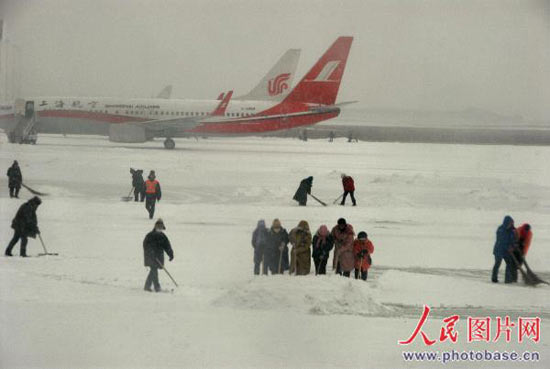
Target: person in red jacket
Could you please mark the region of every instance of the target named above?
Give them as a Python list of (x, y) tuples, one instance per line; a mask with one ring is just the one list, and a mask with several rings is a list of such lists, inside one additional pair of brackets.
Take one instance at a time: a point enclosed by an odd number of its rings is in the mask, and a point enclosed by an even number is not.
[(354, 207), (355, 205), (356, 207), (356, 200), (354, 196), (355, 187), (353, 178), (350, 176), (345, 175), (347, 174), (342, 173), (341, 175), (343, 188), (344, 190), (342, 201), (340, 205), (345, 205), (345, 202), (348, 194), (350, 194), (351, 199)]
[[(530, 224), (526, 223), (519, 227), (514, 230), (516, 241), (514, 246), (511, 251), (510, 251), (514, 258), (514, 263), (517, 269), (523, 264), (524, 260), (530, 246), (531, 241), (533, 236)], [(515, 274), (514, 272), (512, 276), (514, 282), (517, 282), (517, 272), (514, 268)]]
[(160, 201), (161, 197), (161, 190), (159, 181), (156, 178), (155, 171), (151, 170), (147, 180), (145, 182), (145, 206), (149, 214), (149, 219), (152, 219), (154, 215), (156, 201)]
[(527, 253), (531, 243), (533, 235), (531, 226), (527, 223), (526, 223), (521, 225), (521, 226), (517, 228), (518, 242), (518, 246), (521, 252), (523, 257), (525, 257)]
[(366, 232), (363, 231), (358, 233), (358, 238), (354, 241), (353, 246), (353, 252), (355, 256), (355, 279), (359, 279), (359, 274), (361, 274), (361, 279), (365, 281), (367, 280), (368, 270), (372, 264), (372, 260), (370, 256), (374, 251), (374, 247), (371, 241), (369, 240)]

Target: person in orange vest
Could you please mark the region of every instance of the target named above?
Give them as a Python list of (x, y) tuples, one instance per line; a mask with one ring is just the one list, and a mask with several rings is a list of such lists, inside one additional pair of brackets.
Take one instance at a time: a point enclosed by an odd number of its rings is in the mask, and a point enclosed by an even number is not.
[(156, 201), (160, 201), (161, 197), (161, 189), (160, 184), (158, 180), (156, 180), (155, 171), (151, 170), (147, 180), (145, 182), (145, 206), (149, 214), (149, 218), (152, 219), (154, 215)]

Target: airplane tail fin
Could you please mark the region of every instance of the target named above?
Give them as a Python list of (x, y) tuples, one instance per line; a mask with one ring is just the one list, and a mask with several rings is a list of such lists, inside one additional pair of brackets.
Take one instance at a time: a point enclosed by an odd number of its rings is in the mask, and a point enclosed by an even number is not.
[(332, 105), (335, 103), (353, 39), (353, 37), (344, 36), (338, 38), (310, 70), (288, 95), (283, 101), (283, 103), (298, 103), (296, 102), (326, 105)]
[(230, 100), (233, 93), (232, 89), (231, 91), (227, 92), (216, 108), (210, 115), (213, 116), (224, 116), (228, 105)]
[(162, 99), (170, 99), (172, 91), (172, 85), (168, 85), (164, 87), (164, 88), (157, 96), (157, 98)]
[(283, 55), (264, 77), (248, 94), (237, 97), (234, 99), (241, 100), (255, 100), (280, 101), (286, 94), (291, 86), (295, 73), (301, 50), (299, 49), (289, 49)]

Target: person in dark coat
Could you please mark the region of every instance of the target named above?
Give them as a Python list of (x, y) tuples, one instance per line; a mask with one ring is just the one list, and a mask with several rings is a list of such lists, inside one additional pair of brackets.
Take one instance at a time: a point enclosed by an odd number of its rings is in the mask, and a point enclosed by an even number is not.
[(334, 245), (334, 241), (326, 225), (322, 225), (313, 237), (312, 244), (312, 256), (315, 265), (316, 275), (321, 274), (326, 274), (326, 267), (329, 256), (332, 249)]
[(266, 244), (265, 256), (267, 259), (267, 264), (272, 274), (282, 274), (284, 271), (289, 269), (289, 251), (288, 247), (289, 239), (288, 232), (283, 228), (279, 219), (274, 219), (271, 227), (268, 232), (267, 245)]
[(154, 215), (156, 201), (160, 201), (161, 197), (161, 189), (159, 181), (156, 178), (155, 171), (151, 170), (147, 181), (145, 181), (145, 196), (146, 200), (145, 202), (145, 206), (149, 214), (149, 218), (152, 219)]
[(260, 264), (264, 263), (263, 264), (263, 269), (262, 273), (267, 275), (267, 266), (265, 260), (265, 252), (268, 240), (268, 231), (265, 224), (265, 220), (259, 220), (256, 228), (253, 232), (251, 243), (254, 250), (254, 274), (259, 276), (260, 272)]
[(9, 179), (8, 183), (10, 198), (18, 198), (18, 196), (21, 186), (23, 180), (21, 171), (17, 161), (14, 161), (11, 167), (7, 171), (7, 175)]
[(353, 178), (351, 176), (347, 176), (347, 175), (343, 173), (341, 174), (343, 189), (344, 191), (341, 203), (340, 205), (344, 206), (348, 194), (350, 195), (352, 202), (353, 206), (356, 206), (356, 200), (354, 196), (355, 187)]
[(11, 226), (14, 230), (14, 235), (12, 239), (9, 243), (5, 251), (5, 256), (13, 256), (11, 252), (16, 243), (21, 239), (20, 252), (20, 256), (27, 257), (26, 248), (28, 240), (27, 237), (35, 238), (37, 234), (41, 234), (38, 227), (36, 212), (38, 207), (41, 203), (41, 199), (36, 196), (20, 206), (13, 221)]
[(312, 193), (311, 192), (313, 178), (311, 175), (310, 177), (303, 179), (300, 183), (299, 187), (296, 192), (293, 198), (295, 200), (299, 203), (300, 206), (306, 206), (307, 202), (307, 195)]
[(132, 185), (134, 189), (134, 194), (135, 202), (141, 201), (142, 203), (145, 199), (145, 182), (143, 178), (143, 170), (135, 170), (132, 168), (130, 168), (130, 172), (132, 176)]
[(144, 266), (150, 267), (150, 271), (145, 282), (144, 289), (146, 291), (152, 292), (151, 286), (154, 286), (155, 291), (157, 292), (161, 291), (161, 288), (158, 277), (158, 269), (162, 269), (164, 266), (164, 252), (169, 256), (169, 261), (173, 261), (174, 255), (170, 242), (164, 233), (165, 227), (163, 220), (159, 218), (155, 224), (154, 229), (147, 234), (143, 242), (144, 258)]
[(511, 257), (511, 253), (515, 245), (516, 239), (513, 218), (507, 215), (504, 219), (502, 225), (499, 226), (496, 232), (496, 240), (493, 251), (495, 262), (492, 272), (492, 283), (498, 283), (498, 273), (502, 260), (504, 260), (506, 264), (505, 275), (505, 283), (512, 283), (514, 280), (514, 275), (517, 275), (517, 271), (516, 266)]

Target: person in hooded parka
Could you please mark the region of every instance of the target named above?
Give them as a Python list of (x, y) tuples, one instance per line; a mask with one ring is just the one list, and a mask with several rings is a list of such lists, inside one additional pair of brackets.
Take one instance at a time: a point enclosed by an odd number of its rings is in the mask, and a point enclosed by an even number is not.
[(268, 239), (265, 253), (267, 260), (267, 264), (272, 274), (280, 274), (289, 269), (289, 260), (288, 251), (289, 235), (285, 228), (283, 228), (279, 219), (274, 219), (271, 227), (268, 232)]
[(259, 276), (260, 272), (260, 266), (262, 263), (262, 273), (267, 275), (267, 266), (265, 258), (265, 253), (268, 240), (268, 231), (265, 224), (265, 221), (262, 219), (257, 222), (257, 228), (253, 231), (251, 243), (254, 250), (254, 274)]
[(312, 238), (308, 222), (304, 220), (299, 222), (298, 226), (291, 230), (289, 237), (290, 242), (293, 247), (291, 253), (291, 261), (290, 274), (294, 273), (297, 275), (305, 275), (309, 274), (311, 266), (311, 249), (310, 249)]

